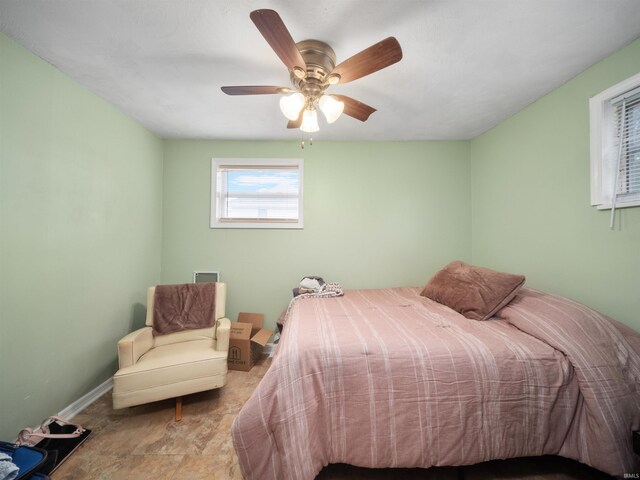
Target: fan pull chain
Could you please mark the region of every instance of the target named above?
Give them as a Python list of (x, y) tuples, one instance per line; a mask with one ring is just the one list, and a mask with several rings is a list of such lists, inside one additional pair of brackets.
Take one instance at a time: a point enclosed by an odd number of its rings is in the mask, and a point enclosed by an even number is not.
[[(301, 139), (301, 141), (300, 145), (301, 149), (304, 149), (305, 147), (304, 135)], [(310, 135), (309, 140), (309, 146), (313, 146), (313, 139)]]

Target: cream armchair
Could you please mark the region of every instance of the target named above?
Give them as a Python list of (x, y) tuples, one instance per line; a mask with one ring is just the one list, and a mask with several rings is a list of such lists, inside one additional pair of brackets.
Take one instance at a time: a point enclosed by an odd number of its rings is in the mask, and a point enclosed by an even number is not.
[(189, 394), (221, 387), (226, 384), (228, 350), (229, 346), (230, 322), (225, 316), (226, 284), (216, 283), (216, 304), (215, 308), (216, 326), (210, 328), (187, 330), (154, 337), (152, 333), (155, 287), (148, 288), (146, 326), (127, 335), (118, 342), (119, 369), (113, 377), (113, 408), (117, 409), (176, 397), (176, 422), (181, 419), (182, 396)]

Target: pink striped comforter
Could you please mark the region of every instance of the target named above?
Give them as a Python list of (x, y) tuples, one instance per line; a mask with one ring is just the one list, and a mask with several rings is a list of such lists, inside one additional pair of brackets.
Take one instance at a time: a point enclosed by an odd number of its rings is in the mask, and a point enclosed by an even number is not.
[(242, 472), (247, 479), (313, 479), (328, 463), (344, 463), (368, 467), (422, 467), (472, 464), (491, 459), (555, 454), (579, 460), (615, 476), (640, 471), (631, 447), (631, 430), (640, 428), (640, 356), (628, 340), (637, 341), (640, 336), (628, 330), (625, 337), (606, 318), (570, 300), (526, 289), (491, 321), (480, 322), (468, 319), (435, 302), (420, 296), (418, 287), (375, 290), (345, 291), (345, 297), (303, 300), (295, 303), (271, 367), (232, 425), (232, 435)]

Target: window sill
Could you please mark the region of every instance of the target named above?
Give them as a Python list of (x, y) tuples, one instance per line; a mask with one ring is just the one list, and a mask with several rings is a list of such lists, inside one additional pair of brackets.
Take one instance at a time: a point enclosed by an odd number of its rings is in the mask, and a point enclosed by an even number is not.
[(303, 229), (304, 227), (302, 222), (221, 222), (215, 221), (209, 228), (216, 229)]
[[(640, 206), (640, 200), (637, 201), (616, 203), (615, 208), (617, 209)], [(596, 206), (598, 210), (610, 210), (613, 206), (609, 204), (604, 204), (606, 205), (598, 205)]]

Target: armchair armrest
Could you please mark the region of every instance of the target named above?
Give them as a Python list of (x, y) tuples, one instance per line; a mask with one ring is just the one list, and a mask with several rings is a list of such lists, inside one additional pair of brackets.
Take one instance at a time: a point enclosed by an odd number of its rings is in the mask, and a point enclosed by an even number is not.
[(218, 319), (218, 324), (216, 330), (216, 350), (221, 351), (228, 352), (229, 347), (230, 329), (230, 320), (227, 318)]
[(147, 326), (130, 333), (118, 341), (118, 352), (119, 368), (123, 368), (135, 364), (142, 355), (152, 348), (153, 342), (152, 327)]

